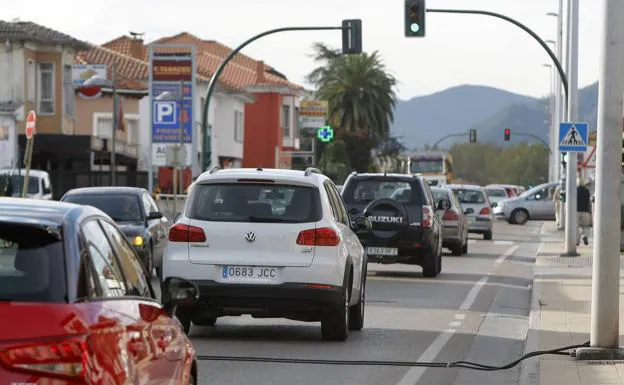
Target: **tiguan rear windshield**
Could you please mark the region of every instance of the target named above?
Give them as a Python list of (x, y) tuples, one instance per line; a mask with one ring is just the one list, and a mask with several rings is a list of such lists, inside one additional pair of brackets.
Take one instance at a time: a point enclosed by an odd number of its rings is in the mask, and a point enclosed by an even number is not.
[(312, 187), (278, 184), (240, 183), (229, 183), (225, 184), (198, 184), (194, 186), (186, 215), (193, 219), (207, 221), (238, 222), (296, 223), (315, 222), (321, 219), (322, 213), (318, 190)]
[(423, 205), (424, 200), (420, 186), (417, 181), (405, 181), (388, 178), (373, 178), (367, 179), (355, 180), (347, 185), (342, 194), (343, 199), (346, 204), (367, 204), (376, 199), (387, 198), (393, 199), (405, 204)]
[(66, 302), (66, 288), (64, 254), (63, 242), (59, 232), (49, 229), (16, 223), (0, 221), (0, 301), (37, 302), (50, 302), (55, 303)]

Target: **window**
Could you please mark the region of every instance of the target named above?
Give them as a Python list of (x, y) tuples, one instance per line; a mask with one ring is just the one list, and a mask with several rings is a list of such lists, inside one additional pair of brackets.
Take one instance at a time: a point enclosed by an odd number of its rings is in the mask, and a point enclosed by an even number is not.
[(237, 142), (243, 142), (244, 138), (244, 122), (243, 113), (239, 111), (235, 111), (234, 122), (234, 140)]
[(44, 115), (51, 115), (55, 113), (55, 108), (54, 97), (55, 93), (54, 80), (54, 63), (39, 63), (38, 99), (38, 113)]
[(124, 296), (127, 292), (125, 283), (121, 269), (115, 256), (112, 248), (104, 232), (96, 220), (91, 220), (84, 225), (82, 231), (85, 242), (85, 246), (92, 260), (102, 291), (103, 297), (115, 297)]
[(0, 301), (28, 301), (54, 303), (62, 303), (66, 301), (64, 250), (62, 236), (53, 229), (42, 228), (6, 221), (0, 221)]
[[(129, 143), (135, 144), (139, 142), (137, 137), (139, 130), (139, 119), (132, 117), (128, 117), (126, 114), (125, 119), (126, 137), (126, 141)], [(111, 125), (111, 131), (112, 129), (112, 123)]]
[(486, 202), (486, 198), (484, 192), (480, 190), (472, 189), (453, 189), (453, 191), (457, 197), (461, 204), (482, 204)]
[(418, 204), (422, 205), (426, 203), (427, 199), (423, 196), (417, 182), (412, 182), (380, 178), (376, 179), (357, 180), (347, 185), (343, 195), (343, 199), (347, 204), (368, 203), (379, 198), (391, 198), (403, 203)]
[(281, 121), (282, 119), (283, 136), (286, 137), (292, 137), (291, 133), (290, 114), (290, 106), (288, 105), (283, 105), (282, 108)]
[(75, 95), (73, 86), (72, 73), (72, 67), (68, 65), (63, 67), (63, 92), (64, 110), (64, 114), (70, 117), (74, 117)]
[(35, 62), (31, 60), (27, 60), (27, 101), (35, 103), (36, 93), (36, 71)]
[(112, 224), (101, 220), (100, 222), (104, 230), (110, 238), (112, 244), (119, 259), (122, 268), (127, 278), (126, 282), (128, 286), (127, 295), (138, 296), (152, 298), (152, 293), (148, 279), (143, 265), (138, 259), (124, 237), (120, 233)]
[(424, 158), (420, 159), (415, 159), (410, 161), (410, 173), (440, 173), (444, 172), (444, 163), (442, 158)]
[(193, 187), (193, 192), (189, 203), (188, 216), (193, 219), (208, 221), (225, 222), (295, 223), (306, 223), (319, 221), (322, 216), (319, 191), (311, 187), (254, 183), (247, 184), (243, 183), (229, 184), (198, 184)]
[(435, 189), (432, 189), (432, 193), (436, 204), (440, 201), (444, 199), (451, 201), (452, 200), (449, 196), (448, 192), (444, 190)]
[(65, 197), (63, 201), (83, 205), (89, 205), (97, 208), (101, 210), (111, 217), (114, 221), (119, 222), (125, 221), (132, 222), (142, 222), (144, 221), (139, 199), (137, 195), (108, 194), (104, 195), (96, 194), (73, 194)]
[(153, 211), (157, 211), (158, 210), (154, 210), (151, 203), (149, 199), (149, 196), (145, 193), (143, 193), (142, 196), (142, 202), (144, 209), (145, 214), (149, 215), (149, 213)]
[(113, 122), (112, 116), (110, 114), (106, 115), (102, 115), (98, 114), (96, 117), (96, 124), (95, 129), (94, 136), (105, 139), (112, 138), (112, 134)]
[(489, 197), (500, 197), (505, 198), (508, 196), (507, 195), (504, 189), (485, 189), (486, 193), (488, 196)]
[(329, 197), (333, 212), (334, 212), (334, 216), (337, 221), (342, 223), (346, 225), (349, 225), (348, 221), (349, 217), (343, 205), (340, 197), (335, 188), (331, 182), (325, 182), (325, 188)]

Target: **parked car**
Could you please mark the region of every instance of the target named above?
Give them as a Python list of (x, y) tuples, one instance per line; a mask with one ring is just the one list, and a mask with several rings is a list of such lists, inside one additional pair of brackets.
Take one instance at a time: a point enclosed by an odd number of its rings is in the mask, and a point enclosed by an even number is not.
[[(53, 195), (52, 186), (48, 172), (42, 170), (30, 169), (28, 179), (28, 186), (27, 197), (32, 199), (53, 200)], [(22, 192), (26, 173), (26, 169), (4, 169), (0, 171), (0, 196), (20, 197)]]
[(200, 287), (200, 301), (192, 306), (181, 307), (177, 314), (187, 334), (193, 325), (215, 325), (218, 317), (248, 314), (254, 317), (291, 319), (310, 322), (321, 322), (321, 335), (324, 340), (345, 341), (350, 330), (359, 331), (364, 326), (366, 275), (366, 254), (355, 232), (368, 232), (372, 226), (368, 219), (361, 217), (351, 220), (332, 181), (315, 169), (310, 168), (303, 171), (259, 168), (212, 170), (201, 174), (192, 190), (186, 207), (170, 230), (163, 265), (163, 277), (181, 277), (191, 280)]
[(436, 277), (442, 270), (443, 227), (442, 218), (436, 213), (450, 208), (450, 202), (443, 200), (436, 205), (428, 182), (422, 175), (374, 173), (358, 174), (353, 172), (347, 179), (344, 185), (342, 196), (350, 215), (362, 215), (372, 221), (372, 231), (358, 235), (367, 252), (369, 262), (414, 264), (421, 266), (425, 277)]
[(490, 185), (483, 188), (488, 198), (491, 203), (492, 208), (496, 207), (499, 202), (509, 199), (509, 196), (506, 189), (504, 187), (495, 185)]
[(477, 185), (466, 185), (453, 184), (444, 186), (451, 189), (457, 197), (468, 219), (468, 228), (470, 233), (482, 234), (485, 240), (491, 240), (493, 237), (493, 217), (491, 205), (486, 193), (483, 188)]
[(128, 384), (147, 379), (155, 383), (198, 384), (196, 352), (191, 342), (185, 335), (179, 322), (172, 317), (176, 306), (196, 302), (199, 290), (193, 283), (173, 276), (163, 283), (162, 302), (158, 301), (146, 271), (128, 242), (113, 220), (103, 212), (93, 207), (51, 201), (11, 198), (0, 198), (0, 321), (0, 377), (5, 384)]
[(468, 220), (458, 199), (451, 189), (440, 187), (431, 187), (432, 193), (437, 206), (443, 200), (448, 200), (451, 207), (444, 211), (442, 218), (444, 230), (443, 241), (443, 247), (450, 249), (453, 255), (458, 256), (468, 253)]
[(524, 224), (529, 220), (551, 220), (555, 219), (555, 207), (553, 199), (553, 195), (558, 182), (552, 182), (537, 186), (528, 190), (517, 197), (509, 199), (499, 203), (494, 209), (494, 213), (495, 217), (506, 220), (511, 224)]
[(161, 277), (162, 258), (167, 241), (168, 228), (167, 221), (146, 189), (131, 187), (90, 187), (73, 189), (65, 193), (61, 201), (93, 206), (101, 210), (111, 217), (119, 226), (144, 264), (151, 277), (155, 268), (157, 276)]

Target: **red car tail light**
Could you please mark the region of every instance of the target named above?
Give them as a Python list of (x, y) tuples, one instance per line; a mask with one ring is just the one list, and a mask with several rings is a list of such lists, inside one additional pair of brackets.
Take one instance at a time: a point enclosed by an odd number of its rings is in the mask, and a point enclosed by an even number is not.
[(433, 210), (428, 206), (422, 206), (422, 218), (421, 227), (428, 228), (432, 226), (432, 222)]
[(321, 228), (317, 229), (312, 229), (301, 231), (298, 235), (296, 242), (298, 245), (307, 246), (336, 246), (340, 244), (340, 237), (334, 229), (330, 228)]
[(168, 240), (171, 242), (206, 242), (206, 236), (202, 228), (185, 224), (176, 224), (170, 228), (169, 233)]
[(79, 383), (86, 383), (88, 363), (88, 347), (86, 341), (81, 338), (75, 338), (66, 340), (39, 342), (33, 342), (10, 346), (2, 349), (0, 352), (0, 360), (8, 369), (35, 375), (39, 375), (67, 380)]
[(458, 220), (458, 217), (456, 212), (452, 210), (447, 210), (444, 214), (442, 219), (445, 221), (454, 221)]
[(479, 215), (490, 215), (490, 209), (489, 207), (485, 207), (481, 209)]

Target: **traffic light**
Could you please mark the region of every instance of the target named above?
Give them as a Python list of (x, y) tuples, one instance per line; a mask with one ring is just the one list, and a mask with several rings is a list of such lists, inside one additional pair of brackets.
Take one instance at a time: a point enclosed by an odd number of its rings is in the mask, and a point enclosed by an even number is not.
[(504, 133), (504, 141), (510, 141), (511, 130), (509, 128), (505, 128)]
[(425, 37), (425, 17), (426, 11), (425, 0), (405, 0), (405, 37)]
[(476, 129), (470, 129), (469, 134), (469, 142), (472, 143), (476, 143), (477, 141), (477, 133)]
[(362, 21), (359, 19), (354, 19), (350, 20), (342, 20), (342, 54), (358, 54), (362, 53)]

